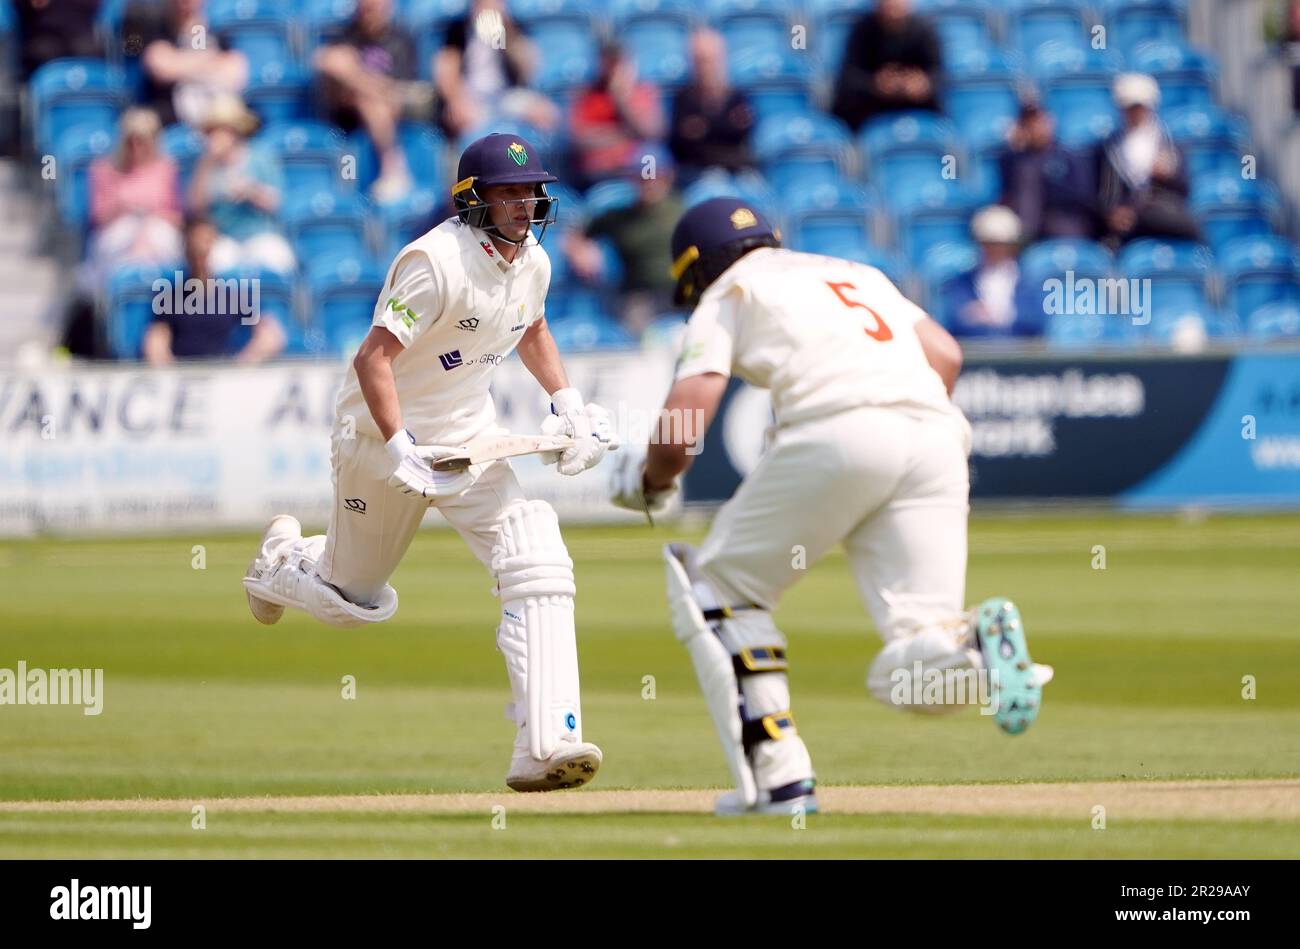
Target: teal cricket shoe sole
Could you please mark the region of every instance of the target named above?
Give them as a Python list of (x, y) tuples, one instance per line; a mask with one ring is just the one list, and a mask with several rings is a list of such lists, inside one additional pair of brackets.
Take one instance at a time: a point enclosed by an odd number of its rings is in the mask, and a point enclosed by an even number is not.
[(977, 609), (976, 630), (978, 642), (990, 675), (990, 698), (996, 709), (994, 714), (995, 722), (1004, 732), (1014, 735), (1025, 731), (1037, 718), (1041, 706), (1042, 692), (1039, 669), (1030, 657), (1020, 613), (1015, 604), (1002, 596), (985, 600)]

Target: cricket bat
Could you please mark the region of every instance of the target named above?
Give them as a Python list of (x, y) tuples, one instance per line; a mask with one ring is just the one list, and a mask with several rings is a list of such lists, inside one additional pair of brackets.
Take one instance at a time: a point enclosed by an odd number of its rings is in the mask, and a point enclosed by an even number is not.
[(458, 471), (473, 465), (522, 455), (553, 451), (561, 451), (574, 446), (574, 438), (558, 435), (534, 435), (528, 436), (506, 434), (481, 436), (460, 447), (461, 452), (438, 459), (431, 464), (434, 471)]

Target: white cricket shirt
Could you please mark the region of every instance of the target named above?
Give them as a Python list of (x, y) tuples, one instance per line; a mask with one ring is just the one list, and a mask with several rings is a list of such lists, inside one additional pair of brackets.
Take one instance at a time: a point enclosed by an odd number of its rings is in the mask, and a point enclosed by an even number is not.
[(742, 257), (709, 286), (689, 320), (675, 375), (679, 379), (710, 372), (733, 375), (770, 392), (778, 427), (862, 406), (895, 406), (962, 416), (948, 397), (943, 381), (927, 362), (913, 326), (928, 315), (907, 299), (880, 270), (860, 263), (780, 248), (760, 248)]
[[(496, 418), (489, 390), (492, 371), (517, 345), (527, 327), (542, 317), (552, 269), (547, 254), (533, 236), (519, 251), (512, 264), (504, 261), (485, 232), (451, 217), (402, 249), (391, 266), (373, 313), (372, 325), (386, 327), (406, 347), (392, 362), (403, 422), (420, 444), (459, 445), (487, 429)], [(337, 420), (354, 417), (356, 431), (382, 438), (362, 395), (355, 368), (350, 368), (337, 402)]]

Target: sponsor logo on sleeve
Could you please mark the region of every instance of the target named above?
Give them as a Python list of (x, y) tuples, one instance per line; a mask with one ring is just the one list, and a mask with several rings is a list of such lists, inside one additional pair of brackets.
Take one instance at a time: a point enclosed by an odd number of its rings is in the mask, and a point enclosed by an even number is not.
[(366, 503), (363, 499), (357, 498), (343, 499), (348, 510), (364, 515), (366, 512)]
[(410, 307), (398, 301), (397, 297), (391, 297), (387, 302), (387, 306), (394, 314), (398, 318), (410, 329), (421, 318)]
[(480, 321), (478, 317), (471, 317), (458, 321), (458, 327), (463, 330), (472, 332), (476, 331)]

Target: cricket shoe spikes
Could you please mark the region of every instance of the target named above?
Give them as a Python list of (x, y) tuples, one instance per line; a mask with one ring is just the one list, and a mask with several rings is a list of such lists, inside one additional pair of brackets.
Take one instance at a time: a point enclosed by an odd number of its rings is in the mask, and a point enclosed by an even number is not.
[[(281, 514), (274, 517), (264, 532), (257, 554), (249, 566), (244, 579), (248, 581), (258, 581), (266, 578), (287, 545), (301, 538), (301, 525), (297, 519), (289, 515)], [(285, 607), (254, 595), (245, 582), (248, 604), (253, 617), (262, 624), (273, 625), (282, 618)]]
[(715, 804), (715, 814), (719, 816), (735, 816), (753, 814), (793, 816), (818, 812), (819, 808), (813, 790), (815, 783), (811, 778), (769, 791), (759, 790), (757, 801), (751, 805), (746, 803), (741, 793), (737, 790), (728, 791), (719, 796)]
[(563, 741), (557, 750), (544, 760), (537, 760), (526, 752), (514, 754), (506, 779), (507, 785), (513, 790), (522, 792), (549, 791), (578, 787), (591, 781), (599, 769), (603, 759), (601, 750), (592, 743)]
[(1004, 732), (1014, 735), (1023, 732), (1035, 721), (1041, 708), (1042, 687), (1054, 677), (1053, 667), (1034, 663), (1030, 657), (1022, 621), (1017, 607), (1007, 598), (996, 597), (984, 601), (975, 612), (975, 633), (985, 666), (990, 676), (990, 699), (995, 709), (994, 720)]

